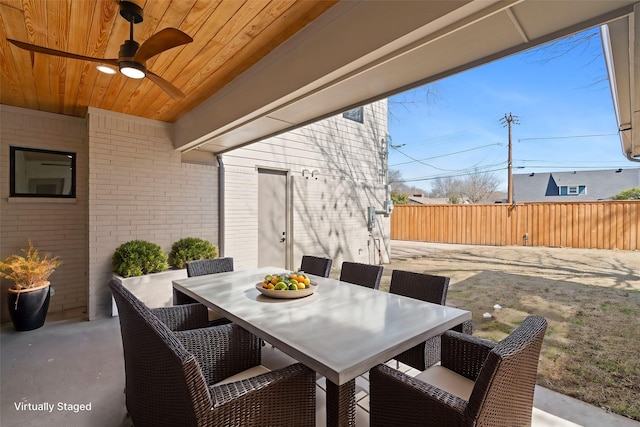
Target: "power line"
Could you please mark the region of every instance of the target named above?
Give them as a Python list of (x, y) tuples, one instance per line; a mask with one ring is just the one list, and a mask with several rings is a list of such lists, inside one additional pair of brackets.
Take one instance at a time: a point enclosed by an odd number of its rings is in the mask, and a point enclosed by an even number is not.
[(442, 135), (435, 136), (431, 136), (419, 139), (413, 138), (411, 142), (420, 143), (428, 143), (429, 147), (439, 146), (441, 145), (450, 143), (451, 140), (458, 140), (465, 137), (469, 135), (474, 135), (481, 131), (481, 128), (470, 128)]
[[(457, 154), (463, 153), (488, 147), (493, 146), (500, 146), (503, 144), (497, 143), (492, 143), (494, 144), (489, 144), (460, 151), (449, 153), (437, 156), (420, 159), (419, 161), (423, 161), (428, 160), (445, 157)], [(403, 162), (394, 164), (389, 166), (392, 167), (407, 164), (416, 162), (414, 161), (406, 161), (408, 162)], [(392, 148), (396, 148), (394, 147), (392, 146)]]
[(433, 175), (414, 178), (409, 178), (409, 180), (435, 179), (461, 176), (465, 176), (472, 175), (476, 173), (480, 173), (491, 172), (497, 170), (502, 170), (506, 168), (486, 170), (494, 167), (503, 165), (507, 162), (504, 161), (499, 163), (488, 165), (481, 167), (476, 167), (461, 169), (457, 171), (461, 172), (457, 174), (439, 174)]
[[(425, 181), (438, 179), (453, 178), (464, 176), (468, 176), (477, 172), (475, 171), (469, 172), (461, 174), (443, 175), (436, 176), (426, 177), (415, 178), (398, 181), (404, 183), (410, 182)], [(499, 168), (479, 171), (480, 172), (492, 172), (505, 170), (504, 166), (503, 168)]]
[(431, 167), (435, 169), (447, 172), (455, 171), (456, 170), (452, 170), (444, 169), (431, 165), (413, 157), (405, 153), (397, 148), (398, 147), (391, 146), (391, 148), (408, 158), (412, 160), (412, 162), (416, 162), (421, 164), (427, 166)]
[[(540, 159), (537, 160), (533, 159), (514, 159), (514, 161), (523, 162), (537, 162), (546, 163), (550, 162), (550, 160), (546, 160)], [(572, 160), (571, 163), (589, 163), (593, 162), (593, 160)], [(614, 163), (616, 164), (621, 163), (617, 160), (598, 160), (602, 163)], [(553, 162), (557, 162), (557, 159), (554, 159)]]
[(601, 134), (581, 135), (563, 136), (541, 137), (535, 137), (518, 139), (518, 142), (533, 140), (544, 140), (563, 139), (586, 138), (598, 137), (605, 136), (617, 136), (617, 133), (609, 133), (605, 134)]
[[(547, 165), (543, 166), (523, 166), (518, 168), (524, 168), (528, 169), (533, 168), (542, 168), (551, 169), (549, 168), (558, 169), (600, 169), (600, 171), (603, 167), (602, 165), (586, 166), (558, 166)], [(627, 166), (623, 168), (629, 169), (629, 167)], [(609, 168), (614, 168), (611, 166), (609, 166)]]

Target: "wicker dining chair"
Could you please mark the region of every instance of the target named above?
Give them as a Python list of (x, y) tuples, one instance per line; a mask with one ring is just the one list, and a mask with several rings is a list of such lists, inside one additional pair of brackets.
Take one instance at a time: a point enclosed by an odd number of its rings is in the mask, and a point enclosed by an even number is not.
[(442, 337), (442, 364), (431, 367), (414, 378), (386, 365), (379, 365), (370, 370), (370, 425), (374, 427), (386, 427), (392, 425), (401, 425), (406, 427), (427, 425), (452, 427), (467, 426), (504, 426), (515, 427), (531, 425), (534, 392), (540, 351), (547, 324), (544, 318), (537, 316), (529, 316), (510, 335), (497, 344), (486, 340), (453, 331), (446, 331)]
[[(187, 276), (190, 277), (234, 271), (233, 261), (233, 257), (222, 257), (213, 259), (197, 260), (191, 261), (186, 263)], [(198, 302), (189, 296), (179, 291), (174, 289), (173, 294), (173, 305), (190, 304)]]
[[(389, 291), (390, 293), (404, 296), (440, 305), (445, 305), (450, 277), (398, 270), (393, 270)], [(440, 361), (440, 336), (435, 336), (393, 358), (398, 361), (419, 370), (424, 370), (429, 367)], [(456, 331), (471, 334), (473, 328), (470, 320), (452, 329)]]
[(374, 289), (379, 289), (383, 269), (383, 265), (374, 265), (344, 261), (342, 264), (340, 278), (339, 280), (350, 283), (355, 284)]
[(190, 261), (186, 263), (187, 275), (190, 277), (234, 271), (233, 257), (221, 257), (219, 258)]
[[(118, 307), (123, 347), (126, 389), (126, 408), (135, 427), (192, 426), (315, 426), (315, 372), (299, 363), (271, 372), (260, 365), (261, 350), (258, 338), (237, 325), (231, 324), (198, 329), (174, 331), (157, 316), (164, 313), (194, 310), (199, 321), (206, 320), (206, 308), (198, 304), (150, 309), (119, 283), (112, 280), (109, 285)], [(185, 313), (183, 320), (189, 317)]]
[(323, 277), (329, 277), (332, 265), (332, 258), (327, 258), (308, 255), (303, 255), (302, 258), (300, 270), (307, 273)]

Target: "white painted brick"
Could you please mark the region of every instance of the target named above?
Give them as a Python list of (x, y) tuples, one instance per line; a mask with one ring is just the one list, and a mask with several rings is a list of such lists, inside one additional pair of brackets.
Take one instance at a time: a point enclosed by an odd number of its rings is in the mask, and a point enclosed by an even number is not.
[[(88, 155), (86, 129), (86, 120), (78, 118), (0, 105), (0, 168), (4, 171), (9, 169), (9, 146), (16, 146), (58, 150), (76, 152), (78, 165), (76, 178), (77, 182), (77, 197), (75, 203), (52, 203), (45, 200), (34, 203), (8, 202), (9, 186), (4, 179), (0, 188), (0, 233), (2, 237), (0, 244), (0, 259), (26, 247), (28, 238), (43, 252), (59, 255), (63, 263), (50, 278), (57, 292), (74, 294), (75, 305), (79, 307), (86, 306), (86, 267), (88, 260), (86, 249), (87, 236), (88, 186), (81, 184), (87, 181), (87, 168), (84, 162)], [(64, 305), (54, 297), (51, 302), (50, 312), (62, 310)], [(2, 310), (2, 322), (9, 320), (4, 304)], [(3, 281), (3, 290), (8, 286), (8, 282)]]
[[(207, 239), (217, 245), (217, 168), (212, 166), (195, 168), (191, 165), (182, 164), (180, 154), (174, 151), (170, 138), (170, 125), (163, 123), (91, 109), (89, 117), (89, 135), (96, 135), (89, 139), (90, 155), (90, 183), (98, 194), (91, 204), (89, 217), (90, 229), (89, 243), (91, 260), (89, 292), (91, 296), (90, 317), (100, 315), (100, 308), (106, 309), (109, 296), (106, 284), (110, 276), (110, 259), (117, 245), (133, 239), (144, 239), (158, 244), (167, 252), (178, 237), (190, 235)], [(198, 195), (207, 192), (212, 198), (203, 198)], [(192, 210), (199, 213), (192, 216), (187, 213)], [(109, 161), (113, 166), (103, 168)], [(104, 150), (106, 144), (111, 150)]]

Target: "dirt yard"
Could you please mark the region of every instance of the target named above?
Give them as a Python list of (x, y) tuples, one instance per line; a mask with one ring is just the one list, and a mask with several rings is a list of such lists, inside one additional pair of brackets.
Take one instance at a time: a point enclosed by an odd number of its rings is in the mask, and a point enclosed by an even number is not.
[[(452, 277), (446, 304), (473, 311), (474, 335), (497, 341), (503, 338), (529, 314), (541, 315), (549, 321), (539, 367), (538, 384), (632, 419), (640, 420), (640, 251), (628, 251), (529, 247), (466, 246), (393, 241), (391, 263), (386, 265), (381, 288), (387, 290), (393, 268)], [(490, 313), (492, 317), (485, 320), (482, 313)], [(502, 309), (493, 309), (497, 303)]]

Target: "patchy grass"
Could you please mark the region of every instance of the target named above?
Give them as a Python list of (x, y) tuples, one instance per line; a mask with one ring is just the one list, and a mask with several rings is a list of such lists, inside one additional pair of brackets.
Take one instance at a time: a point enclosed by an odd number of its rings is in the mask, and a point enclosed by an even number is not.
[[(436, 251), (410, 257), (392, 258), (390, 265), (385, 266), (382, 288), (388, 289), (391, 271), (398, 269), (451, 276), (447, 304), (473, 311), (474, 335), (497, 341), (501, 340), (530, 314), (545, 316), (549, 323), (542, 349), (538, 372), (538, 384), (615, 413), (640, 421), (640, 286), (640, 252), (625, 251), (524, 247), (494, 247), (478, 246), (455, 250)], [(489, 320), (482, 317), (485, 311), (493, 314)], [(500, 310), (492, 309), (495, 303), (502, 305)]]

